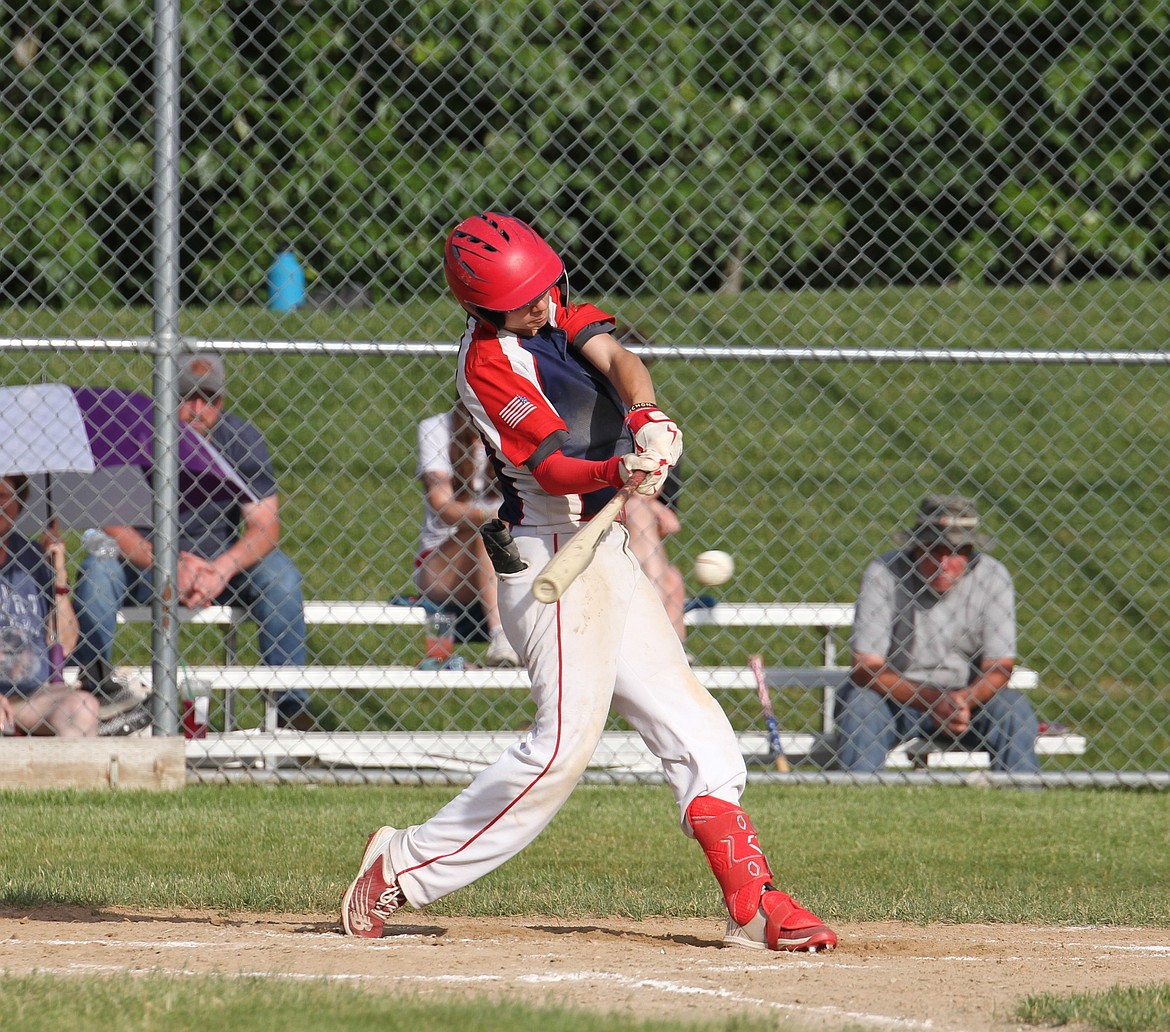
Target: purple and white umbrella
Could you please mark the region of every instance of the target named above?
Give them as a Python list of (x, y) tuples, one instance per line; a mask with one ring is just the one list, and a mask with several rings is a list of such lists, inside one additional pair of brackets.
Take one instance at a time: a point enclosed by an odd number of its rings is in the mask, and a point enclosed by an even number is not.
[[(19, 526), (37, 531), (55, 516), (63, 529), (118, 524), (145, 527), (152, 525), (153, 403), (147, 395), (112, 387), (75, 387), (59, 384), (33, 384), (0, 388), (0, 475), (19, 473), (31, 475), (31, 491)], [(187, 426), (179, 427), (179, 494), (248, 502), (257, 500), (228, 463), (208, 441)]]

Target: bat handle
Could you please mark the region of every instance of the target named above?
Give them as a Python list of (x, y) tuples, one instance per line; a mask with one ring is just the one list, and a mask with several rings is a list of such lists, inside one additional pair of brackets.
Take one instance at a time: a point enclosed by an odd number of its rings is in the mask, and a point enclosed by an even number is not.
[(565, 546), (548, 561), (532, 583), (532, 594), (540, 603), (549, 604), (556, 602), (576, 577), (588, 566), (602, 539), (617, 518), (632, 495), (645, 480), (646, 471), (633, 471), (630, 476), (589, 522), (582, 525)]
[(647, 473), (643, 470), (635, 470), (629, 477), (618, 491), (618, 495), (623, 498), (623, 503), (631, 497), (646, 479)]

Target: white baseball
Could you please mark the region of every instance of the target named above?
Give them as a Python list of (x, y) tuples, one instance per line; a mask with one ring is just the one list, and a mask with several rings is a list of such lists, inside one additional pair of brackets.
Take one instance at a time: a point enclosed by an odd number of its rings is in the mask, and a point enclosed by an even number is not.
[(714, 586), (724, 584), (732, 577), (735, 568), (732, 556), (725, 551), (717, 550), (707, 550), (695, 557), (693, 570), (695, 578), (700, 584), (707, 586)]

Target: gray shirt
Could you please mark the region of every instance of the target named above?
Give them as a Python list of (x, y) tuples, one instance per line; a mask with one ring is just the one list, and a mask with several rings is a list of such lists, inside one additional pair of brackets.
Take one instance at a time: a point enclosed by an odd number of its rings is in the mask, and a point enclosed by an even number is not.
[(6, 557), (0, 565), (0, 695), (28, 695), (50, 678), (51, 670), (46, 634), (46, 623), (53, 597), (54, 570), (44, 553), (16, 531), (11, 531), (5, 541)]
[[(239, 536), (242, 513), (239, 501), (223, 497), (209, 498), (196, 487), (187, 481), (181, 493), (179, 517), (179, 549), (207, 559), (212, 559), (228, 549)], [(258, 501), (277, 494), (277, 485), (267, 446), (259, 429), (249, 422), (223, 411), (209, 433), (210, 441), (248, 487)], [(137, 528), (146, 536), (152, 536), (151, 528)]]
[(855, 609), (851, 646), (855, 653), (884, 656), (887, 664), (908, 679), (944, 688), (964, 687), (977, 676), (982, 659), (1015, 658), (1016, 638), (1014, 587), (1006, 566), (987, 555), (978, 552), (961, 578), (940, 597), (921, 581), (912, 557), (903, 549), (879, 555), (865, 571)]

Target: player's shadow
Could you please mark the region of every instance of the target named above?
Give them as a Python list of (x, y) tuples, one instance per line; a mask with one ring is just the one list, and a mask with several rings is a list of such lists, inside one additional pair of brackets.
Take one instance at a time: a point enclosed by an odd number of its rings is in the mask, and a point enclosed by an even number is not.
[(231, 918), (213, 911), (180, 913), (169, 911), (142, 913), (117, 910), (108, 910), (98, 906), (55, 904), (24, 907), (0, 906), (0, 919), (11, 920), (25, 920), (50, 923), (74, 923), (91, 924), (114, 923), (171, 924), (193, 924), (235, 927), (255, 924), (256, 920), (252, 918)]
[[(16, 907), (6, 903), (0, 907), (0, 919), (18, 921), (25, 920), (50, 923), (76, 924), (133, 923), (141, 924), (210, 925), (218, 927), (248, 927), (269, 922), (265, 915), (228, 916), (215, 912), (137, 912), (107, 909), (102, 907), (64, 904)], [(338, 920), (306, 921), (290, 924), (276, 916), (270, 923), (279, 924), (290, 934), (313, 934), (342, 933)], [(386, 938), (408, 936), (440, 938), (448, 934), (449, 928), (433, 925), (395, 923), (386, 925)]]
[[(449, 934), (449, 928), (435, 925), (409, 924), (392, 922), (385, 925), (382, 940), (398, 938), (411, 937), (441, 938)], [(329, 925), (319, 925), (312, 929), (306, 927), (306, 931), (313, 930), (332, 931), (340, 935), (345, 935), (339, 923), (335, 921)]]
[(642, 932), (626, 929), (617, 929), (599, 925), (577, 926), (554, 926), (532, 925), (531, 930), (555, 935), (576, 934), (591, 936), (598, 935), (650, 943), (667, 942), (699, 948), (722, 948), (723, 944), (721, 939), (717, 940), (706, 939), (691, 935)]

